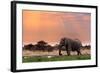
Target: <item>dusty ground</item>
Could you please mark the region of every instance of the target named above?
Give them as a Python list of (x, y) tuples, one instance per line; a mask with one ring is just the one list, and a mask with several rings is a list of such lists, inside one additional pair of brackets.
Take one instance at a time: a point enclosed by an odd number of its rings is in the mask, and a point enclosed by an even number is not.
[[(55, 50), (51, 52), (47, 52), (37, 51), (33, 51), (23, 50), (23, 56), (47, 56), (45, 55), (54, 56), (58, 56), (59, 55), (59, 51), (57, 50)], [(85, 55), (90, 54), (91, 54), (91, 50), (89, 49), (85, 49), (81, 50), (81, 53)], [(71, 52), (71, 55), (77, 55), (77, 52)], [(63, 56), (64, 55), (67, 55), (66, 51), (62, 51)]]

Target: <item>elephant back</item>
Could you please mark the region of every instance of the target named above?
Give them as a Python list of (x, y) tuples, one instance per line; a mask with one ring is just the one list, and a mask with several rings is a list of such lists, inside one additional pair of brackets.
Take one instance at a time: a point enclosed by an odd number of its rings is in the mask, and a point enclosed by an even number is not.
[(82, 46), (82, 44), (80, 40), (79, 39), (75, 39), (75, 41), (81, 48)]

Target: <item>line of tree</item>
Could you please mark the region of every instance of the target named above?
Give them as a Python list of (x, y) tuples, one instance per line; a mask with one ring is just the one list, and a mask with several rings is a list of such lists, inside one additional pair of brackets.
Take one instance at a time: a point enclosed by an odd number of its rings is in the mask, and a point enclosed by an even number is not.
[[(48, 43), (42, 40), (40, 41), (38, 41), (37, 44), (32, 45), (34, 44), (30, 44), (24, 45), (23, 50), (38, 51), (45, 51), (52, 52), (54, 50), (58, 50), (59, 48), (58, 49), (59, 45), (60, 44), (56, 44), (53, 46), (49, 45)], [(90, 49), (92, 47), (89, 45), (84, 45), (86, 46), (82, 46), (82, 48), (86, 49)], [(62, 50), (65, 51), (67, 49), (64, 47), (62, 47)]]
[(25, 50), (36, 51), (34, 50), (45, 51), (49, 51), (47, 52), (53, 51), (54, 47), (48, 44), (47, 42), (43, 41), (38, 41), (40, 42), (36, 42), (38, 43), (34, 45), (32, 44), (24, 45), (23, 49)]
[(81, 46), (85, 49), (90, 49), (91, 47), (91, 45), (90, 45)]

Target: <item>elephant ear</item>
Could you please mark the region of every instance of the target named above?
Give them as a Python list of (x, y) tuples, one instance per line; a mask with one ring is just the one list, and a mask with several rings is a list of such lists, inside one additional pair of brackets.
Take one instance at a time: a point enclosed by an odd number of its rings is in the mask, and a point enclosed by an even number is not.
[(60, 44), (64, 44), (64, 40), (65, 42), (64, 38), (61, 38)]

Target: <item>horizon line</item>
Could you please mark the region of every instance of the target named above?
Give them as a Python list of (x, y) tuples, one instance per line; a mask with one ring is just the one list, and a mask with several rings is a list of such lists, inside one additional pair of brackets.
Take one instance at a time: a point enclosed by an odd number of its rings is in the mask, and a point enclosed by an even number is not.
[[(51, 42), (53, 43), (47, 43), (52, 46), (53, 46), (60, 43), (55, 42)], [(37, 44), (37, 42), (33, 42), (35, 43), (26, 43), (22, 44), (23, 46), (29, 44), (34, 44), (32, 45)], [(86, 43), (82, 43), (82, 46), (88, 45), (92, 44), (88, 42)]]

